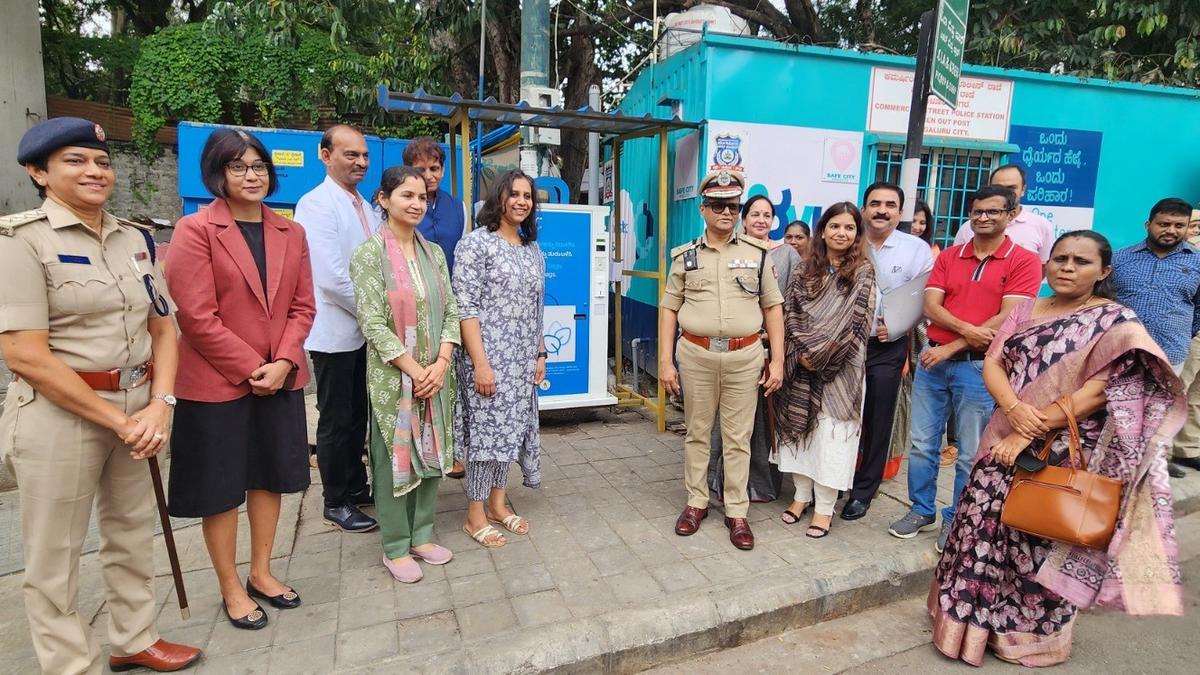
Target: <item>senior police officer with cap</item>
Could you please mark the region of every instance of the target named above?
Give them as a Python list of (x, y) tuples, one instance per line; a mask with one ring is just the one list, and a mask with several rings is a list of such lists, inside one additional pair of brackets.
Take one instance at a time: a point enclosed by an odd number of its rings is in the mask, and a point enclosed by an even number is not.
[(101, 673), (100, 650), (89, 623), (77, 608), (79, 556), (95, 501), (100, 532), (99, 557), (105, 582), (113, 671), (142, 667), (163, 671), (183, 669), (199, 658), (200, 650), (160, 639), (155, 626), (153, 527), (156, 508), (146, 461), (165, 446), (169, 432), (177, 356), (172, 308), (146, 231), (103, 210), (114, 188), (114, 174), (102, 127), (81, 118), (55, 118), (32, 127), (19, 142), (18, 156), (45, 202), (40, 209), (0, 218), (0, 267), (6, 274), (0, 289), (0, 351), (14, 375), (0, 419), (0, 453), (19, 482), (25, 570), (23, 591), (34, 647), (44, 673)]
[[(768, 396), (780, 387), (783, 370), (783, 299), (770, 262), (768, 243), (737, 234), (735, 228), (745, 183), (741, 173), (715, 170), (700, 181), (701, 213), (706, 226), (702, 236), (671, 251), (671, 267), (661, 305), (659, 373), (667, 392), (679, 393), (681, 374), (687, 431), (684, 455), (688, 504), (676, 522), (677, 535), (693, 535), (707, 516), (709, 493), (706, 481), (712, 425), (719, 411), (723, 445), (725, 522), (734, 546), (745, 551), (754, 548), (753, 534), (746, 519), (749, 503), (747, 492), (751, 435), (760, 384)], [(772, 359), (764, 371), (764, 350), (759, 334), (765, 324)], [(679, 370), (674, 366), (677, 328), (682, 330), (678, 345)]]

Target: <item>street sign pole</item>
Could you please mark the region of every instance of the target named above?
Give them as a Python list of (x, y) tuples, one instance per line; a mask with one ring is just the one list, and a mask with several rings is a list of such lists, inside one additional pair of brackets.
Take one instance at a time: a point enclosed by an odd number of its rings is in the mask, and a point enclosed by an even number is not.
[(924, 129), (928, 98), (930, 94), (929, 76), (930, 70), (930, 59), (933, 48), (933, 37), (934, 11), (928, 10), (922, 14), (920, 21), (920, 32), (909, 117), (909, 121), (904, 158), (901, 169), (900, 186), (905, 196), (901, 219), (901, 224), (905, 231), (909, 230), (912, 222), (917, 198)]
[(969, 4), (969, 0), (939, 0), (930, 79), (931, 93), (937, 96), (953, 109), (957, 107), (958, 93), (966, 35)]

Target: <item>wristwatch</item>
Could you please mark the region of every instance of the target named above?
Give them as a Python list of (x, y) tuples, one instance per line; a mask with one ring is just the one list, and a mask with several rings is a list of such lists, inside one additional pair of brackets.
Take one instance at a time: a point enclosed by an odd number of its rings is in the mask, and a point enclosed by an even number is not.
[(539, 351), (537, 354), (537, 358), (546, 359), (548, 359), (548, 352), (546, 351)]
[(169, 406), (173, 408), (177, 405), (177, 398), (172, 394), (158, 394), (152, 396), (152, 400), (153, 399), (161, 400)]

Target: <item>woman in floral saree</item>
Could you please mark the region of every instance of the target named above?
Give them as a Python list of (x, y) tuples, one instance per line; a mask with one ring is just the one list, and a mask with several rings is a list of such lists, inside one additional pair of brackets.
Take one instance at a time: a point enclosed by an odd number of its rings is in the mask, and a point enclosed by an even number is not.
[(450, 367), (456, 345), (460, 343), (459, 317), (444, 255), (439, 246), (429, 244), (415, 228), (426, 212), (426, 190), (421, 173), (410, 167), (392, 167), (385, 171), (376, 198), (387, 217), (384, 226), (356, 250), (349, 265), (355, 290), (358, 320), (368, 344), (367, 382), (371, 413), (369, 451), (374, 495), (382, 534), (385, 565), (396, 580), (413, 584), (424, 576), (415, 558), (430, 564), (443, 565), (452, 559), (451, 551), (431, 542), (439, 481), (453, 465), (452, 418), (456, 393), (454, 369)]
[[(1105, 298), (1112, 252), (1105, 238), (1088, 230), (1066, 233), (1054, 245), (1045, 275), (1055, 295), (1017, 306), (997, 333), (984, 363), (984, 380), (998, 407), (980, 442), (980, 453), (963, 494), (928, 597), (935, 646), (946, 655), (979, 666), (988, 647), (1001, 659), (1029, 666), (1047, 666), (1063, 662), (1070, 657), (1073, 623), (1078, 609), (1104, 607), (1135, 614), (1182, 614), (1182, 599), (1170, 493), (1166, 470), (1166, 452), (1185, 417), (1179, 382), (1164, 356), (1131, 310)], [(1072, 397), (1089, 470), (1122, 480), (1124, 488), (1115, 531), (1107, 550), (1096, 550), (1049, 541), (1009, 528), (1000, 522), (1018, 454), (1028, 447), (1039, 451), (1047, 433), (1056, 437), (1049, 461), (1057, 465), (1067, 464), (1063, 412), (1052, 402), (1068, 394)]]

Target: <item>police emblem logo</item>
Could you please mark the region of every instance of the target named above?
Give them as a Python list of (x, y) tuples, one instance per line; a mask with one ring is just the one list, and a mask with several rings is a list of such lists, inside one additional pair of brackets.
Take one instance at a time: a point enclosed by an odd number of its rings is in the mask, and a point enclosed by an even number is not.
[(100, 124), (94, 124), (94, 131), (97, 141), (102, 142), (106, 142), (106, 136), (104, 131)]
[(715, 148), (713, 159), (714, 169), (723, 168), (740, 169), (742, 161), (740, 147), (742, 140), (739, 136), (731, 134), (719, 134), (715, 140)]
[(723, 170), (718, 174), (716, 182), (719, 186), (726, 187), (732, 184), (733, 180), (731, 175), (728, 170)]

